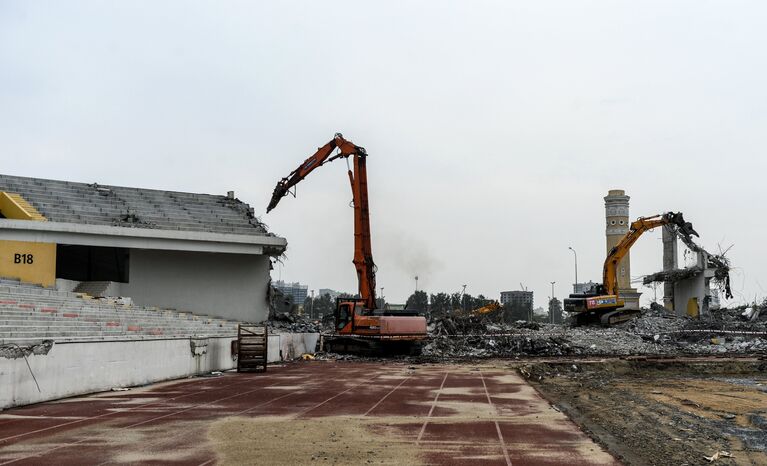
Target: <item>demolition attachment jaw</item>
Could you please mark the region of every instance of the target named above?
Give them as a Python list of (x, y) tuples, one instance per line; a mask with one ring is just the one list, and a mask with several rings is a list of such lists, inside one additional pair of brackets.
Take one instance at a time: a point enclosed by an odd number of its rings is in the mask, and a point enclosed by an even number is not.
[(285, 178), (278, 182), (273, 192), (273, 194), (266, 211), (268, 213), (275, 208), (281, 199), (286, 196), (289, 192), (287, 185), (287, 179)]
[(676, 213), (672, 212), (665, 214), (670, 221), (669, 223), (675, 225), (677, 228), (679, 233), (686, 238), (693, 236), (699, 237), (699, 235), (694, 229), (691, 223), (685, 221), (681, 212)]

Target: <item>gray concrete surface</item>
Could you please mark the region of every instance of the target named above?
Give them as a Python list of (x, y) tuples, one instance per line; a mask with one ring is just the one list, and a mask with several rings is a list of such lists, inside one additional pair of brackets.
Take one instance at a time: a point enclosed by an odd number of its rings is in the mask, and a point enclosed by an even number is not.
[(165, 307), (191, 311), (228, 319), (249, 322), (260, 322), (268, 319), (268, 305), (267, 296), (270, 264), (268, 256), (145, 250), (132, 250), (130, 254), (130, 281), (121, 285), (121, 295), (130, 296), (137, 305)]

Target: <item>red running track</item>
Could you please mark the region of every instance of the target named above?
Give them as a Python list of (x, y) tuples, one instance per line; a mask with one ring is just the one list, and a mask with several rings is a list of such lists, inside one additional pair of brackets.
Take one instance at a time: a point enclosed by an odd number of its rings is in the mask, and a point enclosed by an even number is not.
[[(234, 416), (276, 416), (291, 419), (311, 419), (332, 416), (348, 416), (363, 419), (373, 432), (380, 427), (393, 444), (416, 446), (419, 455), (412, 464), (459, 465), (615, 465), (619, 464), (563, 414), (555, 410), (512, 370), (490, 366), (381, 364), (311, 361), (270, 368), (266, 374), (244, 374), (228, 373), (220, 377), (187, 379), (119, 392), (108, 392), (18, 408), (0, 412), (0, 465), (162, 464), (215, 465), (221, 458), (207, 436), (211, 423)], [(253, 456), (251, 464), (281, 464), (278, 458)], [(314, 459), (307, 456), (305, 464), (312, 464)]]

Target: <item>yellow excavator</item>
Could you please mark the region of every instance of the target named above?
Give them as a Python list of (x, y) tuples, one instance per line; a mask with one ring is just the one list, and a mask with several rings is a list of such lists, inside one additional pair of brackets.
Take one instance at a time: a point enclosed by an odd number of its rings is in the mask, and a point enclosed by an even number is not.
[(490, 314), (502, 309), (502, 306), (498, 302), (494, 301), (493, 302), (478, 308), (471, 311), (471, 316), (477, 316)]
[(497, 301), (493, 301), (487, 304), (469, 311), (465, 311), (461, 309), (454, 310), (452, 313), (453, 316), (460, 317), (471, 317), (484, 316), (495, 312), (502, 309), (502, 307)]
[(591, 292), (572, 294), (564, 300), (564, 310), (572, 315), (575, 325), (584, 325), (594, 323), (600, 323), (606, 326), (617, 324), (628, 320), (639, 314), (639, 310), (625, 309), (625, 303), (619, 295), (617, 273), (619, 264), (642, 234), (648, 231), (661, 226), (672, 225), (676, 227), (676, 232), (686, 238), (693, 236), (699, 236), (690, 223), (684, 220), (682, 213), (669, 212), (664, 214), (650, 217), (642, 217), (632, 223), (629, 230), (607, 255), (603, 268), (603, 283)]

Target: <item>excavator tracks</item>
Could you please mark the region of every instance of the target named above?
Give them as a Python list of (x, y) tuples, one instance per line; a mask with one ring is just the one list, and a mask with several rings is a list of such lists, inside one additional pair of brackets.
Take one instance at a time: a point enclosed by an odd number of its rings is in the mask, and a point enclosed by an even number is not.
[(331, 335), (326, 335), (322, 337), (323, 342), (322, 349), (327, 352), (343, 354), (351, 354), (369, 356), (408, 355), (415, 356), (420, 355), (423, 345), (421, 341), (403, 340), (390, 340), (377, 338)]

